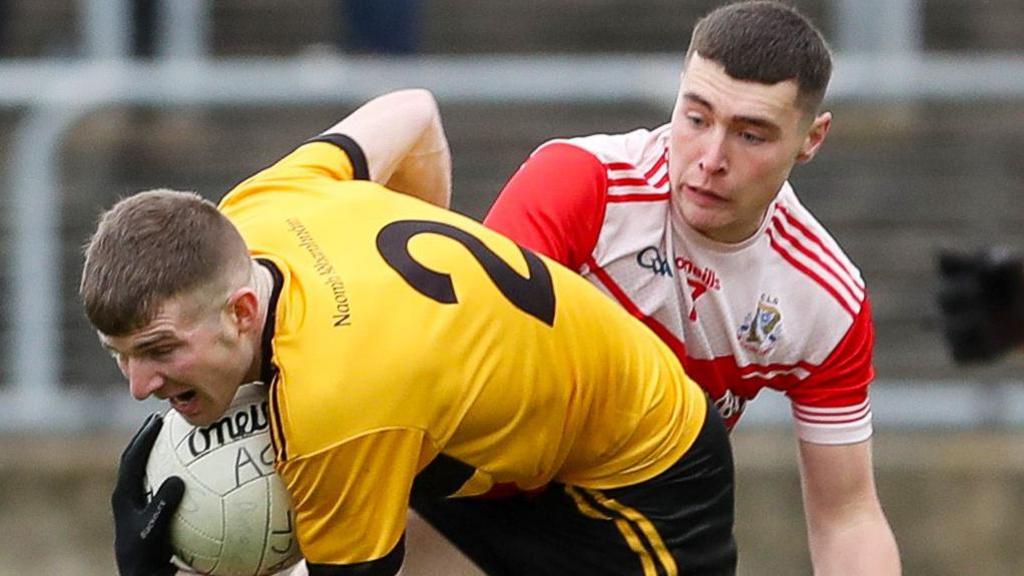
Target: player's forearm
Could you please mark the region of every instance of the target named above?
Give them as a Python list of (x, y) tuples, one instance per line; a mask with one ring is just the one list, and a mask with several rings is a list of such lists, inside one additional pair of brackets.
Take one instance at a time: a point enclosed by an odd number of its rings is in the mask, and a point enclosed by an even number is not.
[(451, 161), (449, 147), (440, 120), (440, 116), (436, 116), (434, 121), (427, 128), (419, 142), (402, 160), (388, 179), (383, 183), (390, 189), (416, 197), (443, 208), (449, 208), (451, 193)]
[(848, 525), (831, 528), (811, 528), (809, 534), (810, 549), (815, 576), (888, 576), (901, 574), (901, 565), (896, 541), (886, 519), (880, 512), (867, 518), (847, 522)]
[(448, 207), (451, 193), (451, 163), (449, 147), (443, 128), (437, 104), (432, 94), (426, 90), (412, 89), (389, 93), (368, 102), (331, 128), (325, 133), (341, 133), (353, 138), (360, 146), (366, 157), (371, 179), (394, 190), (417, 197), (442, 207)]
[(824, 445), (801, 441), (799, 446), (801, 476), (812, 562), (816, 576), (885, 576), (901, 574), (900, 562), (896, 542), (882, 508), (874, 484), (870, 439), (859, 443), (844, 445)]

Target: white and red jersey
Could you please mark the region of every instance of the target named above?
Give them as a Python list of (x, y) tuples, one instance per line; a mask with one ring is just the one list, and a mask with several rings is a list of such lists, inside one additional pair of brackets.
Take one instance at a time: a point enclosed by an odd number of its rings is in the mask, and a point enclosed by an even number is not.
[(872, 435), (868, 387), (874, 375), (872, 356), (874, 336), (870, 307), (861, 275), (834, 240), (800, 202), (787, 182), (771, 205), (758, 232), (739, 244), (716, 243), (688, 227), (673, 209), (667, 166), (668, 125), (656, 129), (551, 141), (538, 148), (505, 186), (484, 223), (522, 244), (578, 271), (652, 328), (678, 354), (688, 374), (707, 391), (730, 427), (739, 419), (746, 403), (767, 386), (789, 396), (799, 438), (822, 445), (860, 442)]

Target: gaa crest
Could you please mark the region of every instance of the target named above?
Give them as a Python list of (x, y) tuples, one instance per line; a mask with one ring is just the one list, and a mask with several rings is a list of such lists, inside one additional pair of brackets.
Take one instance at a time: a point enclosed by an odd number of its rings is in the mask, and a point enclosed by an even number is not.
[(782, 316), (778, 302), (778, 298), (765, 294), (761, 294), (755, 311), (746, 315), (736, 334), (738, 341), (742, 347), (752, 352), (763, 355), (769, 352), (775, 345), (782, 335)]

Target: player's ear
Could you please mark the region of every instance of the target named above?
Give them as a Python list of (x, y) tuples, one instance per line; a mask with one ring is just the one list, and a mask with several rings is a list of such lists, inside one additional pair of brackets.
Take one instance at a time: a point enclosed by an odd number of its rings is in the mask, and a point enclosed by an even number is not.
[(811, 123), (802, 143), (796, 159), (797, 162), (804, 163), (810, 161), (816, 154), (823, 143), (831, 125), (832, 116), (830, 112), (826, 111), (816, 116)]
[(237, 289), (229, 296), (226, 309), (231, 320), (238, 331), (242, 333), (260, 329), (259, 322), (259, 305), (258, 298), (252, 287), (244, 286)]

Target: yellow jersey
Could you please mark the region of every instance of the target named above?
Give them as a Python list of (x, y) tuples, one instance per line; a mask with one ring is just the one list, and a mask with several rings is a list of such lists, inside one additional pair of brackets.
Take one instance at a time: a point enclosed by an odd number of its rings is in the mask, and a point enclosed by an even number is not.
[(309, 563), (346, 565), (383, 558), (396, 548), (403, 534), (410, 495), (415, 489), (441, 497), (479, 495), (500, 484), (531, 491), (553, 482), (604, 490), (649, 480), (676, 462), (693, 442), (705, 419), (703, 392), (685, 374), (670, 349), (638, 321), (575, 273), (528, 251), (474, 221), (365, 180), (366, 166), (357, 144), (343, 137), (305, 144), (273, 166), (242, 182), (221, 201), (220, 209), (239, 229), (255, 259), (271, 264), (277, 283), (264, 355), (273, 368), (270, 406), (277, 470), (291, 494), (300, 546)]

